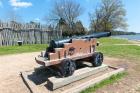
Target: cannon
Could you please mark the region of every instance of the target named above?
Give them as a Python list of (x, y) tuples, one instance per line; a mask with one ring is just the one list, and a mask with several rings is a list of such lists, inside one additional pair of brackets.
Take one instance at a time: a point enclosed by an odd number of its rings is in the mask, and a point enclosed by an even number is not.
[(47, 47), (45, 52), (41, 52), (41, 53), (42, 54), (35, 58), (35, 59), (37, 63), (43, 66), (57, 68), (60, 73), (61, 76), (63, 77), (67, 77), (72, 75), (76, 69), (78, 63), (85, 61), (88, 62), (92, 63), (92, 66), (97, 67), (102, 65), (103, 61), (103, 53), (99, 52), (96, 52), (96, 46), (98, 46), (99, 45), (96, 39), (99, 38), (103, 37), (107, 37), (111, 35), (111, 32), (99, 32), (101, 33), (96, 33), (89, 35), (82, 36), (69, 38), (61, 40), (51, 40), (49, 46)]

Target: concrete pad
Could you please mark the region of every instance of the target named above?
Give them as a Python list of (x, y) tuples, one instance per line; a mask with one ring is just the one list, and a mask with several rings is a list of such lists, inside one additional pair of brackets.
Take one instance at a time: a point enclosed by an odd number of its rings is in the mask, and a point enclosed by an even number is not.
[(106, 70), (108, 67), (107, 65), (103, 64), (102, 66), (96, 67), (86, 67), (82, 69), (76, 70), (72, 76), (67, 77), (63, 78), (59, 78), (53, 77), (48, 78), (49, 82), (48, 83), (49, 88), (52, 90), (59, 88), (73, 82), (87, 77), (91, 75), (95, 74), (102, 71)]

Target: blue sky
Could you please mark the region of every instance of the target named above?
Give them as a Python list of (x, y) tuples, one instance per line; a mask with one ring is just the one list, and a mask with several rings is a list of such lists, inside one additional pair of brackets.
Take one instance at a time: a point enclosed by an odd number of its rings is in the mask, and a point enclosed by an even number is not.
[[(38, 20), (43, 23), (46, 22), (43, 20), (44, 16), (49, 14), (49, 10), (51, 10), (53, 4), (54, 3), (52, 2), (56, 0), (0, 0), (0, 19), (6, 21), (4, 20), (8, 20), (13, 12), (20, 16), (19, 20), (20, 18), (23, 21), (28, 22), (32, 20)], [(138, 32), (140, 33), (140, 15), (140, 0), (122, 0), (125, 8), (127, 12), (126, 19), (127, 17), (127, 22), (129, 26), (128, 29), (128, 31)], [(88, 28), (90, 23), (89, 18), (89, 17), (88, 13), (93, 12), (95, 8), (100, 1), (101, 0), (75, 0), (80, 3), (83, 8), (83, 12), (79, 19), (83, 22), (84, 26)]]

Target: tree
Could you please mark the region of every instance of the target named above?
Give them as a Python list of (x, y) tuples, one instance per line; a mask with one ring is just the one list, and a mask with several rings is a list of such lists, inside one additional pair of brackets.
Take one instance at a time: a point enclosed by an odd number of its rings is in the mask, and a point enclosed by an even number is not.
[(83, 35), (87, 33), (81, 21), (77, 21), (77, 22), (73, 24), (74, 31), (72, 31), (72, 30), (69, 26), (65, 21), (66, 20), (61, 19), (60, 21), (59, 19), (59, 22), (56, 27), (56, 29), (59, 28), (61, 28), (62, 33), (63, 37), (65, 37), (69, 36), (70, 37), (74, 35)]
[(49, 20), (54, 21), (59, 21), (61, 18), (64, 19), (70, 28), (73, 29), (73, 26), (78, 17), (80, 16), (82, 12), (81, 13), (82, 9), (79, 3), (75, 2), (75, 0), (58, 0), (60, 1), (56, 0), (54, 4), (53, 8), (50, 12), (50, 16), (46, 18)]
[(125, 18), (126, 12), (123, 5), (121, 0), (102, 0), (100, 5), (96, 8), (94, 13), (92, 14), (90, 14), (91, 23), (90, 27), (91, 25), (91, 30), (94, 30), (95, 32), (100, 31), (111, 31), (117, 29), (121, 29), (125, 30), (127, 27), (126, 19)]
[(77, 21), (75, 24), (75, 31), (76, 29), (75, 34), (78, 35), (82, 35), (86, 34), (85, 28), (84, 27), (81, 21)]
[(60, 30), (63, 37), (67, 37), (67, 36), (71, 37), (73, 35), (73, 31), (71, 31), (71, 29), (67, 23), (66, 23), (65, 19), (60, 18), (59, 22), (57, 24), (56, 29), (59, 29)]

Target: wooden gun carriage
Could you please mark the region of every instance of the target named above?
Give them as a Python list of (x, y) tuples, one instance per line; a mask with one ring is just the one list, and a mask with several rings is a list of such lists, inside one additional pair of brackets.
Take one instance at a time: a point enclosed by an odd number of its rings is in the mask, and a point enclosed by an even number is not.
[(76, 68), (77, 63), (84, 61), (91, 62), (94, 67), (100, 66), (102, 64), (103, 60), (103, 54), (100, 52), (96, 52), (96, 47), (98, 44), (96, 38), (105, 37), (107, 37), (111, 35), (111, 33), (109, 32), (101, 32), (103, 33), (99, 33), (91, 35), (87, 35), (79, 37), (66, 39), (60, 40), (52, 40), (49, 45), (49, 46), (46, 50), (44, 54), (42, 51), (41, 55), (40, 55), (37, 57), (35, 59), (37, 63), (42, 65), (48, 67), (52, 66), (57, 67), (61, 75), (61, 76), (65, 77), (69, 76), (73, 74)]

